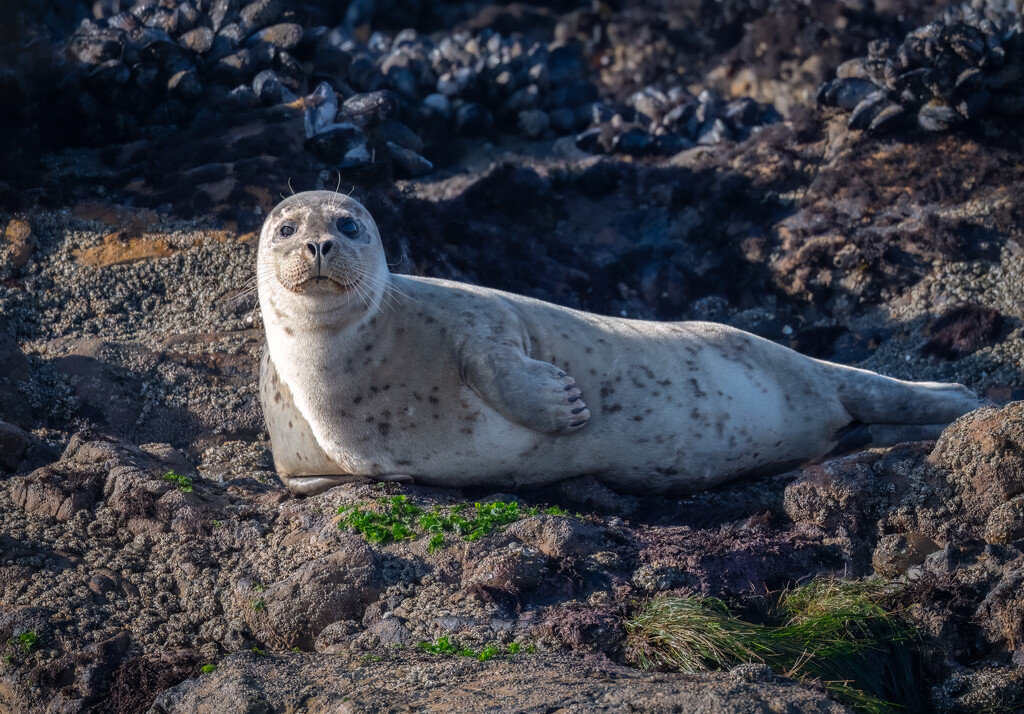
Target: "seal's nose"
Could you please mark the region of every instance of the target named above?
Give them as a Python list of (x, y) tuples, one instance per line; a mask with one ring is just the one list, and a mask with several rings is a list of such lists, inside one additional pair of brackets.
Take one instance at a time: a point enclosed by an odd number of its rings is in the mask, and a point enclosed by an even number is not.
[(310, 255), (313, 260), (326, 258), (332, 251), (336, 247), (335, 243), (332, 239), (328, 239), (319, 243), (312, 241), (306, 242), (306, 247)]

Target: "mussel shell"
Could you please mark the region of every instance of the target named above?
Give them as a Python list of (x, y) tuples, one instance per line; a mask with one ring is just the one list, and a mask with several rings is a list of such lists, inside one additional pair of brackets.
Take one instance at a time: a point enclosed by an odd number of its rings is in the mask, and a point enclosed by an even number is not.
[(304, 148), (322, 162), (332, 165), (339, 165), (345, 162), (346, 158), (352, 151), (366, 146), (366, 137), (360, 129), (354, 125), (346, 123), (338, 123), (328, 127), (322, 132), (304, 141)]
[(924, 130), (935, 132), (947, 131), (963, 123), (964, 119), (957, 111), (948, 105), (936, 99), (929, 102), (921, 107), (917, 116), (918, 125)]
[(864, 130), (870, 128), (875, 119), (891, 103), (884, 91), (876, 91), (863, 98), (851, 113), (847, 123), (848, 128), (855, 130)]
[(394, 92), (387, 90), (379, 90), (377, 91), (361, 93), (347, 99), (340, 107), (340, 114), (343, 120), (361, 127), (366, 127), (397, 115), (401, 106), (399, 98)]

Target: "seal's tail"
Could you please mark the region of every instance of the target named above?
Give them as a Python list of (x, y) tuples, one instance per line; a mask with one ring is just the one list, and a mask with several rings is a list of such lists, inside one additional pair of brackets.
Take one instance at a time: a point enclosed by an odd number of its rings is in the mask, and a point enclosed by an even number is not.
[(947, 425), (962, 415), (985, 404), (975, 393), (961, 384), (929, 382), (908, 382), (880, 375), (869, 371), (836, 365), (839, 397), (843, 406), (857, 422), (869, 425)]

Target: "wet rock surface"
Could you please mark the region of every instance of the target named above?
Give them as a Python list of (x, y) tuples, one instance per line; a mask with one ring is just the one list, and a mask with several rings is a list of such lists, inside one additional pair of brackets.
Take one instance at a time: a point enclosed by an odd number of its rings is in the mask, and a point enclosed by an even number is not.
[[(757, 621), (769, 595), (813, 578), (883, 577), (895, 587), (894, 605), (920, 632), (921, 681), (930, 693), (910, 711), (1014, 711), (1020, 708), (1024, 602), (1024, 311), (1023, 146), (1015, 122), (1020, 37), (1005, 4), (739, 2), (504, 5), (410, 2), (53, 2), (0, 7), (0, 86), (11, 108), (0, 117), (0, 712), (286, 711), (457, 710), (844, 711), (821, 690), (747, 667), (701, 677), (639, 670), (625, 645), (625, 622), (657, 595), (718, 597)], [(600, 313), (646, 319), (722, 321), (816, 356), (912, 379), (961, 381), (994, 401), (947, 428), (939, 440), (844, 454), (817, 464), (671, 500), (619, 495), (588, 478), (517, 494), (349, 483), (310, 499), (291, 496), (275, 476), (256, 395), (262, 328), (253, 278), (258, 225), (283, 194), (315, 187), (354, 193), (374, 214), (395, 272), (470, 281)], [(402, 495), (425, 512), (496, 500), (521, 503), (524, 517), (477, 540), (371, 542), (343, 524), (338, 509)], [(444, 638), (455, 652), (434, 654), (417, 646)]]

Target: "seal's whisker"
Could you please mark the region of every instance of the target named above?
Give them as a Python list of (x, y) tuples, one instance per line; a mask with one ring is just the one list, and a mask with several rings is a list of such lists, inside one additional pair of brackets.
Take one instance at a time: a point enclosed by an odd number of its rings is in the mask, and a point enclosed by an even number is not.
[[(398, 307), (387, 295), (386, 290), (381, 290), (380, 292), (379, 303), (384, 305), (394, 312), (397, 312)], [(369, 280), (367, 280), (368, 287), (380, 287)]]
[(287, 181), (288, 188), (292, 191), (291, 192), (292, 196), (296, 195), (294, 189), (291, 185), (291, 178), (289, 177)]
[(369, 310), (371, 307), (371, 301), (367, 297), (357, 281), (353, 286), (359, 296), (364, 303), (365, 307)]
[[(335, 197), (339, 195), (341, 179), (341, 173), (339, 169), (338, 174), (338, 178), (336, 187), (335, 192)], [(337, 205), (332, 198), (331, 208), (336, 208)]]
[(421, 300), (412, 296), (396, 287), (393, 282), (389, 282), (386, 287), (386, 289), (419, 304)]
[(388, 295), (390, 285), (384, 280), (364, 270), (360, 274), (358, 278), (360, 282), (364, 281), (371, 287), (381, 289), (381, 295), (380, 300), (396, 313), (400, 304)]
[[(389, 294), (391, 287), (388, 283), (375, 276), (365, 274), (359, 279), (364, 280), (372, 287), (377, 288), (381, 288), (381, 299), (393, 309), (397, 309), (399, 303), (392, 298)], [(399, 294), (411, 300), (415, 300), (399, 291), (395, 291)]]

